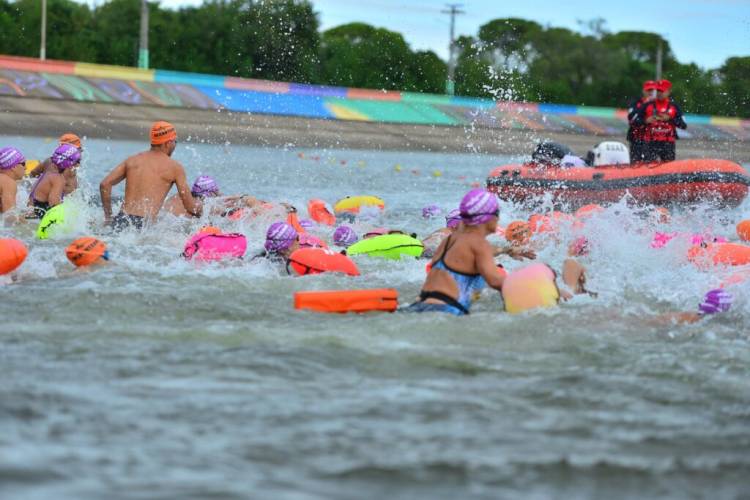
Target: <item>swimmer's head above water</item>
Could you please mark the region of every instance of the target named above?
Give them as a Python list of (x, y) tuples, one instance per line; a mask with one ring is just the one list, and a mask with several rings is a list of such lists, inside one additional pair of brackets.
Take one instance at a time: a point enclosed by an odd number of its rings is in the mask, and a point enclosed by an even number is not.
[(722, 289), (713, 289), (706, 293), (703, 300), (698, 306), (700, 316), (715, 314), (721, 312), (725, 312), (729, 310), (733, 301), (733, 295)]
[(191, 195), (199, 197), (209, 197), (220, 196), (220, 192), (218, 184), (213, 177), (206, 175), (200, 175), (195, 181), (191, 189)]
[(264, 245), (266, 252), (280, 254), (287, 253), (298, 243), (298, 233), (291, 225), (284, 222), (274, 222), (268, 229), (266, 233), (266, 239)]
[(81, 157), (81, 153), (78, 148), (71, 144), (66, 143), (58, 146), (55, 150), (51, 157), (51, 161), (58, 169), (61, 172), (65, 170), (76, 166), (80, 163)]
[(494, 233), (499, 216), (499, 207), (497, 199), (495, 195), (483, 189), (473, 189), (464, 196), (459, 207), (461, 219), (465, 226), (476, 226), (484, 224), (489, 224), (494, 227), (488, 228)]
[(177, 134), (173, 125), (165, 121), (158, 121), (152, 125), (150, 133), (150, 139), (152, 150), (160, 150), (170, 156), (176, 147)]
[(341, 225), (334, 231), (333, 236), (333, 241), (335, 245), (342, 247), (348, 247), (358, 241), (358, 237), (355, 231), (349, 226), (345, 225)]
[(68, 259), (77, 267), (88, 266), (94, 264), (99, 264), (109, 260), (109, 255), (106, 244), (100, 240), (92, 237), (83, 237), (76, 240), (67, 247), (65, 251)]

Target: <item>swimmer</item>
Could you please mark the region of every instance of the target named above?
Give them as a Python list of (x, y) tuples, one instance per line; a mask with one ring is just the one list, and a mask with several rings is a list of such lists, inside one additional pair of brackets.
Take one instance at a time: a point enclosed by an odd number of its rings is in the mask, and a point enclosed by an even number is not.
[(265, 251), (253, 258), (263, 257), (278, 262), (285, 262), (293, 252), (299, 248), (299, 234), (291, 225), (284, 222), (275, 222), (268, 227), (266, 234), (266, 239), (264, 245)]
[(432, 258), (440, 244), (451, 234), (458, 228), (461, 223), (460, 209), (453, 209), (445, 216), (446, 226), (435, 231), (429, 235), (422, 241), (424, 248), (422, 256), (426, 258)]
[[(222, 197), (218, 184), (215, 179), (207, 175), (200, 175), (195, 181), (191, 189), (191, 193), (197, 204), (203, 209), (206, 198), (213, 198), (220, 199), (223, 207), (213, 207), (210, 214), (225, 216), (230, 215), (235, 210), (245, 207), (254, 208), (262, 202), (253, 197), (244, 195), (228, 196)], [(177, 217), (186, 217), (190, 215), (185, 208), (181, 198), (178, 193), (170, 197), (166, 200), (162, 209)]]
[[(187, 213), (197, 217), (201, 216), (201, 206), (197, 204), (190, 191), (183, 166), (170, 158), (176, 148), (177, 136), (174, 127), (166, 122), (155, 122), (151, 129), (151, 150), (129, 157), (110, 172), (100, 184), (100, 191), (104, 215), (104, 223), (119, 231), (131, 226), (137, 229), (142, 229), (145, 222), (155, 220), (171, 187), (176, 184), (179, 196)], [(126, 181), (124, 201), (119, 214), (112, 219), (111, 194), (113, 185), (119, 184), (122, 180)]]
[(437, 217), (441, 212), (440, 206), (433, 204), (427, 206), (422, 209), (422, 217), (426, 219)]
[(655, 319), (658, 324), (665, 323), (690, 324), (697, 322), (706, 317), (719, 313), (726, 312), (730, 309), (733, 302), (733, 295), (720, 288), (711, 290), (704, 295), (703, 301), (699, 304), (697, 312), (682, 312), (662, 314)]
[(15, 223), (21, 220), (10, 212), (16, 207), (17, 183), (24, 177), (26, 159), (18, 149), (11, 147), (0, 148), (0, 211), (6, 223)]
[(100, 266), (108, 263), (110, 259), (106, 244), (100, 240), (92, 237), (83, 237), (76, 240), (67, 247), (65, 251), (67, 259), (79, 269)]
[(536, 252), (528, 246), (531, 240), (531, 229), (528, 223), (519, 220), (509, 223), (505, 231), (505, 237), (511, 245), (504, 247), (493, 247), (493, 253), (495, 257), (504, 254), (516, 260), (528, 259), (532, 260), (536, 258)]
[[(52, 161), (51, 157), (39, 163), (28, 175), (33, 178), (43, 176), (48, 173), (57, 173), (57, 167)], [(81, 139), (76, 134), (70, 133), (64, 133), (58, 140), (58, 146), (65, 144), (71, 145), (78, 149), (82, 155), (83, 149)], [(69, 195), (77, 189), (78, 185), (78, 181), (75, 168), (65, 179), (65, 185), (63, 191), (63, 195)]]
[(576, 257), (588, 255), (590, 250), (590, 245), (588, 241), (585, 237), (578, 237), (569, 245), (568, 252), (568, 258), (565, 259), (562, 270), (562, 280), (567, 290), (561, 290), (561, 294), (565, 300), (569, 300), (573, 295), (588, 294), (594, 298), (598, 295), (585, 289), (586, 279), (586, 268), (576, 260)]
[(458, 315), (468, 314), (471, 304), (472, 296), (486, 284), (500, 292), (505, 276), (499, 272), (494, 261), (492, 248), (485, 238), (496, 231), (499, 214), (499, 206), (495, 195), (481, 189), (474, 189), (466, 194), (460, 204), (461, 225), (439, 245), (436, 256), (431, 260), (431, 268), (420, 294), (419, 301), (405, 308), (404, 311), (417, 312), (437, 311)]
[(347, 248), (358, 241), (358, 237), (355, 231), (349, 226), (345, 225), (341, 225), (334, 231), (332, 239), (335, 245), (343, 248)]
[(30, 219), (43, 218), (47, 211), (51, 208), (63, 202), (67, 181), (75, 176), (74, 169), (79, 165), (81, 157), (80, 150), (71, 144), (62, 144), (56, 148), (50, 159), (54, 169), (46, 170), (37, 181), (31, 191), (28, 202), (32, 209), (26, 218)]

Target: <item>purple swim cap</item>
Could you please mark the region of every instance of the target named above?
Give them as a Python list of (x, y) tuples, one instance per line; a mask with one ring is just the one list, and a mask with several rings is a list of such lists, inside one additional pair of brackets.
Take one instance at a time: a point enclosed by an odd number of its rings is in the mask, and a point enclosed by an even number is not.
[(446, 216), (446, 228), (454, 229), (458, 227), (462, 221), (461, 214), (459, 209), (452, 209)]
[(441, 210), (439, 206), (434, 204), (426, 206), (422, 209), (422, 218), (428, 219), (436, 216), (440, 214)]
[(335, 230), (333, 234), (333, 241), (335, 245), (343, 247), (347, 247), (358, 241), (358, 237), (354, 230), (350, 227), (345, 225), (341, 225)]
[(460, 204), (460, 214), (463, 222), (468, 225), (477, 225), (485, 223), (489, 221), (494, 217), (499, 217), (499, 206), (495, 195), (483, 189), (473, 189), (464, 196)]
[(205, 175), (200, 175), (195, 181), (191, 189), (191, 193), (195, 196), (217, 196), (219, 193), (219, 187), (215, 179), (209, 176)]
[(309, 219), (301, 219), (298, 221), (300, 226), (305, 229), (311, 229), (315, 227), (315, 222)]
[(291, 247), (298, 237), (297, 231), (290, 225), (284, 222), (274, 222), (268, 229), (266, 233), (266, 238), (264, 246), (265, 249), (270, 252), (281, 252)]
[(51, 161), (60, 169), (66, 169), (74, 166), (80, 162), (81, 157), (81, 153), (79, 149), (71, 144), (64, 143), (57, 147), (51, 157)]
[(733, 295), (722, 289), (713, 289), (706, 293), (702, 302), (699, 306), (699, 314), (705, 315), (728, 311), (730, 309), (733, 299)]
[(21, 163), (25, 162), (25, 158), (21, 152), (17, 149), (13, 147), (6, 147), (1, 149), (0, 150), (0, 170), (5, 170), (10, 169)]

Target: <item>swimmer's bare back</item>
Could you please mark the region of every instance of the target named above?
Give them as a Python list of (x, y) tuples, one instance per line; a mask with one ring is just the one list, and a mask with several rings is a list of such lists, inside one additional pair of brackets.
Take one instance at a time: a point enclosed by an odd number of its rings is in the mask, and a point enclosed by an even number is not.
[(176, 185), (178, 193), (187, 211), (192, 214), (199, 215), (200, 209), (196, 204), (190, 192), (190, 188), (187, 183), (184, 168), (177, 162), (160, 150), (151, 150), (131, 156), (119, 165), (101, 182), (100, 188), (106, 224), (111, 220), (111, 188), (124, 179), (126, 183), (125, 190), (125, 198), (121, 210), (126, 214), (145, 218), (150, 221), (155, 219), (172, 185)]

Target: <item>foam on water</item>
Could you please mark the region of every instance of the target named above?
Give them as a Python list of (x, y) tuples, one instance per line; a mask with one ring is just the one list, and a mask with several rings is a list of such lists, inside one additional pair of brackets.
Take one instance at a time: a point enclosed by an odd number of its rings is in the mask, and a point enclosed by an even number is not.
[[(74, 238), (34, 241), (32, 227), (0, 230), (25, 240), (31, 251), (20, 272), (23, 283), (0, 288), (2, 300), (0, 414), (0, 478), (12, 495), (25, 498), (100, 497), (209, 497), (348, 498), (417, 497), (445, 498), (653, 496), (734, 498), (747, 492), (750, 401), (749, 301), (747, 285), (734, 286), (735, 304), (730, 312), (687, 327), (654, 322), (659, 313), (695, 310), (705, 291), (716, 286), (730, 270), (700, 271), (686, 260), (687, 240), (675, 239), (659, 250), (649, 247), (654, 232), (704, 233), (734, 238), (734, 223), (750, 214), (750, 204), (722, 212), (708, 207), (673, 212), (670, 223), (656, 224), (623, 201), (592, 217), (582, 230), (564, 223), (557, 240), (540, 250), (540, 258), (559, 270), (573, 235), (584, 234), (591, 242), (588, 288), (599, 293), (598, 298), (580, 297), (558, 308), (512, 316), (500, 312), (496, 294), (487, 292), (466, 319), (440, 315), (383, 314), (330, 316), (292, 310), (292, 293), (301, 290), (395, 287), (406, 304), (416, 297), (423, 281), (425, 260), (384, 261), (354, 257), (363, 275), (353, 278), (337, 275), (290, 277), (279, 266), (263, 261), (197, 265), (179, 257), (188, 235), (207, 222), (248, 236), (248, 257), (261, 249), (269, 219), (176, 221), (167, 216), (143, 233), (112, 234), (102, 228), (97, 183), (119, 160), (141, 149), (141, 144), (88, 140), (77, 201), (84, 215), (75, 235), (95, 234), (107, 241), (114, 264), (95, 271), (73, 273), (62, 249)], [(473, 182), (482, 182), (491, 168), (517, 158), (361, 151), (306, 151), (180, 144), (175, 157), (185, 165), (190, 181), (200, 174), (216, 176), (224, 194), (245, 193), (298, 206), (303, 219), (308, 198), (321, 198), (331, 203), (347, 195), (374, 194), (386, 200), (386, 213), (353, 224), (358, 233), (380, 226), (426, 235), (443, 224), (443, 218), (422, 219), (421, 207), (434, 203), (449, 212)], [(38, 139), (4, 138), (30, 157), (45, 157), (52, 146)], [(530, 215), (521, 208), (502, 204), (502, 224)], [(315, 227), (313, 233), (330, 240), (331, 228)], [(523, 264), (506, 260), (509, 270)]]

